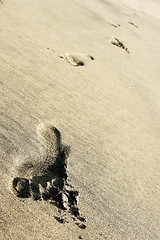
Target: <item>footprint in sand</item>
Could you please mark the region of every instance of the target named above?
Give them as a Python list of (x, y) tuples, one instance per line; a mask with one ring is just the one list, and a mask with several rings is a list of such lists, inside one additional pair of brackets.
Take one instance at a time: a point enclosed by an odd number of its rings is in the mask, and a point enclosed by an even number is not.
[(71, 64), (71, 65), (76, 66), (83, 66), (87, 63), (85, 62), (89, 60), (94, 60), (94, 59), (91, 55), (85, 54), (80, 54), (72, 53), (74, 54), (70, 53), (65, 53), (64, 55), (58, 54), (55, 50), (48, 47), (47, 46), (47, 50), (50, 50), (56, 54), (57, 54), (57, 56), (65, 60)]
[(107, 23), (110, 24), (112, 26), (116, 28), (122, 26), (120, 24), (116, 24), (109, 22)]
[(137, 28), (140, 28), (132, 22), (128, 22), (129, 24)]
[(86, 61), (90, 60), (94, 60), (94, 59), (91, 55), (83, 54), (73, 54), (67, 53), (63, 56), (60, 57), (68, 61), (71, 65), (76, 66), (82, 66), (86, 64)]
[[(80, 228), (85, 230), (86, 226), (83, 222), (85, 222), (85, 218), (82, 217), (79, 211), (78, 205), (78, 201), (79, 193), (72, 185), (68, 183), (67, 162), (69, 155), (70, 151), (70, 147), (63, 144), (62, 145), (61, 134), (58, 129), (51, 125), (40, 124), (37, 129), (37, 134), (39, 135), (40, 139), (44, 146), (44, 151), (41, 157), (36, 161), (32, 160), (26, 161), (19, 166), (17, 170), (17, 176), (13, 180), (12, 185), (14, 194), (18, 197), (23, 198), (32, 198), (35, 200), (42, 200), (49, 201), (51, 205), (56, 205), (60, 211), (60, 216), (55, 216), (55, 219), (60, 223), (69, 222), (65, 220), (67, 212), (74, 216), (75, 224)], [(71, 219), (73, 220), (73, 216)]]
[(115, 38), (111, 41), (111, 45), (112, 44), (118, 47), (124, 49), (128, 54), (129, 52), (129, 51), (127, 47), (124, 46), (126, 45), (122, 44), (124, 43), (119, 40), (120, 39)]

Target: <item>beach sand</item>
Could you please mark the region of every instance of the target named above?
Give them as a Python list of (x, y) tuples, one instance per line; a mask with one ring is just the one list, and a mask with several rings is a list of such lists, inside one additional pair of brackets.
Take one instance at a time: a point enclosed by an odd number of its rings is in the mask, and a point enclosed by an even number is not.
[[(0, 6), (0, 100), (0, 156), (1, 198), (0, 235), (2, 240), (39, 240), (54, 239), (71, 240), (80, 239), (99, 240), (103, 239), (114, 240), (160, 240), (160, 165), (159, 161), (160, 149), (160, 49), (159, 41), (160, 37), (160, 0), (137, 1), (125, 0), (121, 1), (115, 0), (63, 0), (59, 1), (55, 0), (5, 0)], [(70, 212), (66, 213), (67, 222), (60, 223), (56, 220), (59, 215), (65, 213), (49, 201), (39, 200), (35, 201), (31, 198), (19, 198), (13, 193), (12, 182), (17, 175), (17, 166), (29, 159), (33, 162), (42, 157), (43, 144), (37, 134), (37, 128), (40, 124), (52, 124), (61, 132), (63, 143), (71, 147), (67, 168), (68, 180), (80, 194), (78, 206), (81, 214), (86, 218), (85, 229), (80, 228)]]

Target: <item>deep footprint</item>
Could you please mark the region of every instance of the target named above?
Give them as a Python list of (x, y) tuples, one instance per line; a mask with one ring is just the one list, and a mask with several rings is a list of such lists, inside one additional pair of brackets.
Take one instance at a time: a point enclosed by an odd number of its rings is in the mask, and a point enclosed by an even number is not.
[[(77, 222), (78, 221), (84, 222), (86, 220), (80, 214), (78, 206), (78, 199), (79, 193), (72, 185), (68, 183), (67, 164), (67, 159), (69, 155), (70, 151), (70, 147), (62, 144), (60, 132), (54, 126), (41, 124), (38, 128), (38, 135), (42, 138), (44, 142), (46, 147), (43, 155), (40, 160), (36, 165), (30, 161), (22, 164), (19, 169), (20, 172), (29, 172), (33, 175), (28, 179), (24, 177), (15, 177), (13, 180), (13, 191), (17, 197), (24, 198), (32, 197), (35, 200), (50, 200), (50, 203), (57, 206), (61, 211), (68, 212), (75, 217), (76, 221), (76, 225), (80, 228), (85, 229), (86, 226)], [(54, 218), (61, 223), (65, 222), (63, 218), (54, 216)]]
[(115, 39), (111, 41), (111, 45), (112, 44), (118, 47), (124, 49), (128, 54), (129, 52), (129, 51), (127, 47), (126, 48), (124, 44), (122, 43), (124, 42), (119, 41), (117, 38), (113, 38)]

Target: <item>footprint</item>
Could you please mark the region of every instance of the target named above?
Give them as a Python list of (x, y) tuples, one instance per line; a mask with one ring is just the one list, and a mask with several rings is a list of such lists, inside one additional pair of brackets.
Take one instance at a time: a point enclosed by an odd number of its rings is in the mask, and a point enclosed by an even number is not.
[(127, 22), (137, 28), (140, 28), (132, 22)]
[(91, 56), (86, 54), (71, 54), (67, 53), (63, 56), (60, 57), (68, 61), (71, 65), (76, 66), (81, 66), (85, 65), (86, 61), (90, 60), (94, 60), (95, 59)]
[(51, 51), (53, 52), (59, 57), (65, 60), (71, 64), (71, 65), (76, 66), (83, 66), (87, 63), (85, 62), (89, 60), (94, 60), (94, 59), (91, 55), (83, 54), (75, 54), (65, 53), (64, 55), (60, 54), (58, 54), (55, 50), (48, 47), (46, 49)]
[(117, 38), (113, 38), (115, 39), (111, 41), (111, 45), (112, 44), (118, 47), (124, 49), (128, 54), (129, 52), (128, 48), (124, 46), (123, 42), (119, 41)]
[[(31, 160), (22, 164), (17, 171), (18, 176), (13, 179), (12, 185), (14, 194), (18, 197), (23, 198), (28, 198), (30, 197), (37, 201), (38, 200), (50, 201), (51, 204), (55, 205), (62, 211), (67, 212), (73, 216), (76, 220), (75, 224), (80, 228), (85, 229), (85, 225), (79, 222), (83, 222), (86, 220), (81, 215), (79, 211), (78, 205), (78, 201), (79, 193), (72, 185), (68, 183), (67, 162), (69, 155), (70, 151), (70, 147), (65, 145), (62, 143), (61, 134), (58, 129), (51, 125), (40, 124), (37, 129), (37, 134), (39, 135), (40, 139), (44, 146), (44, 151), (42, 156), (36, 163)], [(55, 216), (56, 220), (61, 223), (66, 223), (64, 217), (60, 216)], [(19, 177), (20, 173), (25, 175), (23, 177)], [(27, 178), (29, 171), (31, 177)]]
[(116, 28), (122, 26), (119, 24), (114, 24), (110, 22), (107, 23)]

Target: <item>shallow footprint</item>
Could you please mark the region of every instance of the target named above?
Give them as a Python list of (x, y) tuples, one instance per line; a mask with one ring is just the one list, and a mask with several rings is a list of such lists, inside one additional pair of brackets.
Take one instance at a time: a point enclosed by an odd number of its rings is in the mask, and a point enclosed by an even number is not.
[(140, 28), (132, 22), (128, 22), (129, 24), (137, 28)]
[(118, 47), (124, 49), (128, 54), (129, 52), (129, 51), (127, 47), (124, 46), (126, 45), (122, 44), (124, 43), (119, 40), (120, 39), (115, 38), (111, 41), (111, 45), (112, 44)]
[(68, 61), (71, 65), (76, 66), (81, 66), (85, 65), (86, 61), (89, 60), (94, 60), (94, 59), (91, 55), (83, 54), (74, 54), (66, 53), (63, 58), (61, 55), (61, 57)]
[(122, 26), (120, 24), (116, 24), (109, 22), (107, 23), (110, 24), (112, 26), (116, 28)]

